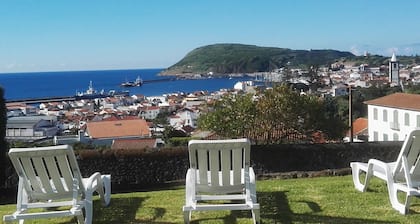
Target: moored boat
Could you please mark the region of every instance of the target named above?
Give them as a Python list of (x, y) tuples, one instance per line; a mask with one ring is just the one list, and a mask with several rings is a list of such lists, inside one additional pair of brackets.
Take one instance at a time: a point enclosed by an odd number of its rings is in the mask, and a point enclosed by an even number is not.
[(141, 86), (143, 84), (143, 80), (139, 77), (141, 76), (138, 76), (135, 81), (128, 81), (121, 83), (121, 86), (126, 87), (134, 87)]
[(96, 91), (93, 87), (92, 81), (91, 80), (87, 90), (84, 92), (77, 92), (75, 96), (76, 100), (85, 99), (91, 99), (102, 98), (118, 96), (129, 96), (129, 91), (125, 90), (124, 91), (120, 91), (110, 90), (107, 94), (104, 90), (98, 91)]

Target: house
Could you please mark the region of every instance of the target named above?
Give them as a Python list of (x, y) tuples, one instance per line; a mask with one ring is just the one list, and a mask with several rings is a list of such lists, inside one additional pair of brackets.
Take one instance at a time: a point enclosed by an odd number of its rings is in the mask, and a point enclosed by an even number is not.
[(160, 112), (160, 107), (156, 106), (146, 106), (144, 107), (140, 107), (139, 110), (139, 117), (142, 117), (140, 118), (151, 120), (156, 118)]
[(336, 97), (337, 96), (343, 96), (348, 95), (348, 91), (349, 87), (347, 85), (341, 84), (337, 84), (339, 85), (334, 85), (332, 88), (332, 96)]
[(9, 117), (7, 121), (6, 130), (6, 139), (11, 140), (32, 141), (46, 138), (55, 136), (58, 132), (58, 128), (55, 123), (57, 122), (56, 117), (52, 116), (19, 116), (17, 117)]
[(7, 117), (14, 116), (30, 115), (30, 114), (34, 115), (38, 113), (38, 112), (37, 108), (31, 105), (27, 105), (26, 103), (6, 103), (7, 113)]
[(142, 119), (126, 119), (122, 120), (117, 120), (86, 122), (86, 131), (81, 139), (82, 142), (97, 145), (111, 145), (114, 140), (119, 139), (130, 139), (147, 138), (151, 137), (150, 131), (146, 121)]
[(198, 113), (191, 109), (187, 108), (183, 108), (174, 115), (169, 117), (169, 122), (172, 127), (176, 128), (180, 128), (186, 126), (191, 126), (192, 128), (196, 128), (197, 126), (197, 119), (199, 115)]
[(420, 94), (395, 93), (390, 95), (367, 101), (365, 103), (368, 107), (368, 113), (369, 141), (403, 141), (406, 135), (413, 129), (420, 128)]
[[(368, 135), (368, 119), (366, 118), (357, 118), (357, 119), (353, 121), (352, 125), (353, 129), (353, 141), (358, 142), (363, 141), (367, 141)], [(347, 142), (349, 142), (350, 138), (350, 129), (347, 133), (345, 138), (343, 139)]]

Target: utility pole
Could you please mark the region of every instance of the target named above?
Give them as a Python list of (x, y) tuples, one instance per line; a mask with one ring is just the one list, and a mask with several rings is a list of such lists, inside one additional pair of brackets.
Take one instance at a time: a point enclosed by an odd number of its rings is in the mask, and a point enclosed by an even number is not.
[(352, 118), (353, 114), (352, 101), (352, 87), (350, 84), (349, 89), (349, 123), (350, 131), (349, 142), (353, 143), (353, 125)]

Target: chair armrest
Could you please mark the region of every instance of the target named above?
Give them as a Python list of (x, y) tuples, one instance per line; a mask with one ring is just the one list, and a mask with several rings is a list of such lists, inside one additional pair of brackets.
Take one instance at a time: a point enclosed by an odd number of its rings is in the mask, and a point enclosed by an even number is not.
[(387, 167), (387, 163), (384, 162), (376, 159), (369, 159), (368, 164), (368, 166), (372, 166), (373, 165), (378, 166), (382, 168), (386, 168)]
[(103, 187), (102, 185), (101, 174), (98, 172), (96, 172), (90, 176), (85, 183), (86, 184), (85, 187), (86, 191), (91, 192), (97, 191), (95, 190), (99, 188), (97, 187)]

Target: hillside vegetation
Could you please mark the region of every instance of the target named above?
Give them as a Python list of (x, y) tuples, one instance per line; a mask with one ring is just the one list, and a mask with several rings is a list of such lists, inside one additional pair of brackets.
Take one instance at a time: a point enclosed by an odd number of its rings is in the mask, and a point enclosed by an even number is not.
[[(348, 65), (355, 66), (362, 64), (367, 64), (371, 67), (378, 67), (382, 65), (388, 65), (390, 57), (376, 55), (360, 56), (356, 56), (349, 52), (333, 50), (294, 50), (286, 48), (266, 47), (262, 47), (253, 45), (235, 44), (217, 44), (209, 45), (197, 48), (191, 51), (177, 63), (164, 70), (161, 74), (164, 75), (201, 74), (212, 72), (216, 74), (247, 73), (272, 71), (274, 69), (280, 68), (287, 65), (291, 68), (301, 68), (306, 69), (311, 66), (315, 66), (319, 67), (324, 66), (328, 67), (331, 64), (336, 62)], [(411, 65), (420, 64), (420, 56), (400, 56), (396, 55), (401, 64), (410, 66)]]
[(183, 74), (187, 73), (202, 74), (210, 72), (217, 74), (242, 73), (247, 73), (271, 71), (274, 69), (283, 67), (287, 65), (294, 67), (305, 67), (313, 65), (321, 66), (330, 64), (338, 60), (350, 59), (355, 57), (352, 53), (333, 50), (293, 50), (285, 48), (265, 47), (261, 47), (252, 45), (234, 44), (215, 44), (197, 48), (190, 52), (180, 61), (162, 72), (162, 74)]

